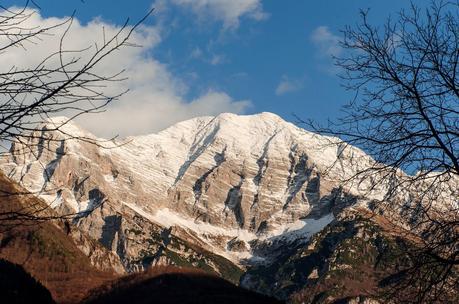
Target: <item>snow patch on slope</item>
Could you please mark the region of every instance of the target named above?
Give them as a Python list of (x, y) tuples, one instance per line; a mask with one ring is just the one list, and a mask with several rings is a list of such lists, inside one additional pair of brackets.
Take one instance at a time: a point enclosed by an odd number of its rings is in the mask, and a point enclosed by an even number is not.
[[(263, 240), (292, 242), (298, 240), (306, 241), (314, 234), (318, 232), (334, 220), (333, 214), (328, 214), (319, 219), (301, 219), (287, 224), (279, 225), (267, 234), (259, 236), (244, 229), (233, 229), (223, 228), (209, 224), (210, 223), (199, 222), (183, 216), (166, 208), (158, 210), (153, 214), (145, 211), (140, 207), (136, 205), (123, 202), (123, 205), (127, 206), (145, 218), (161, 226), (169, 228), (175, 226), (192, 231), (204, 241), (218, 236), (227, 237), (227, 240), (236, 238), (245, 242), (248, 246), (251, 240)], [(255, 256), (252, 254), (250, 249), (246, 251), (236, 252), (228, 250), (223, 251), (211, 246), (214, 251), (234, 262), (239, 264), (245, 260), (257, 261), (262, 262), (263, 258)]]

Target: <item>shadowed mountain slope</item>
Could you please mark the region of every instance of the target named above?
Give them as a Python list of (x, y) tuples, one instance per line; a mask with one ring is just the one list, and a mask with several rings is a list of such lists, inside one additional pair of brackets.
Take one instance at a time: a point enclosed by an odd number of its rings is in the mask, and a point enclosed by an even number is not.
[(88, 257), (83, 254), (69, 236), (56, 223), (26, 218), (33, 215), (49, 216), (53, 214), (45, 208), (44, 203), (11, 181), (0, 173), (0, 213), (2, 217), (0, 221), (0, 258), (19, 265), (49, 290), (54, 300), (60, 303), (78, 303), (85, 295), (87, 291), (114, 277), (113, 273), (99, 271), (92, 266)]

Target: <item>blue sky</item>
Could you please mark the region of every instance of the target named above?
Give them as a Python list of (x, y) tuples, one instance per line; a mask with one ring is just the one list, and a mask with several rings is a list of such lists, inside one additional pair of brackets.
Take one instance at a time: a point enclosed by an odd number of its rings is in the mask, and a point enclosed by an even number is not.
[[(164, 85), (172, 87), (171, 94), (178, 99), (176, 107), (184, 106), (180, 115), (174, 115), (173, 111), (151, 108), (151, 119), (161, 123), (148, 123), (133, 129), (125, 128), (118, 131), (121, 135), (154, 132), (182, 119), (195, 115), (215, 114), (222, 110), (242, 113), (273, 112), (290, 121), (295, 121), (293, 114), (306, 119), (311, 118), (320, 122), (338, 117), (340, 107), (351, 97), (351, 93), (344, 91), (336, 74), (338, 70), (332, 64), (331, 55), (339, 55), (341, 51), (337, 43), (340, 38), (340, 30), (346, 25), (352, 25), (357, 22), (359, 9), (370, 8), (370, 22), (381, 24), (388, 17), (409, 6), (409, 1), (391, 0), (306, 1), (294, 0), (148, 0), (125, 1), (91, 0), (37, 0), (42, 18), (69, 16), (76, 9), (76, 16), (83, 27), (95, 19), (114, 26), (122, 24), (128, 16), (133, 20), (139, 20), (152, 6), (157, 9), (144, 25), (155, 30), (155, 41), (140, 55), (159, 65), (168, 78)], [(25, 1), (1, 1), (4, 6), (21, 5)], [(428, 1), (415, 1), (419, 5), (427, 5)], [(110, 131), (100, 130), (100, 134), (107, 136)], [(156, 79), (152, 77), (151, 82), (164, 83)], [(88, 122), (90, 130), (96, 124)], [(221, 98), (217, 103), (211, 98)], [(191, 109), (187, 104), (196, 103)], [(163, 116), (160, 120), (155, 116)], [(148, 91), (148, 87), (142, 89)]]

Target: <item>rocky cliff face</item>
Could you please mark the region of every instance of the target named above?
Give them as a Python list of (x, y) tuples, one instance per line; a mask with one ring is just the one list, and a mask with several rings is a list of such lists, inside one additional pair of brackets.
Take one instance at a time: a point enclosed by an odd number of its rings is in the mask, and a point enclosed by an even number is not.
[[(99, 139), (72, 123), (67, 124), (58, 132), (48, 132), (51, 127), (62, 122), (63, 118), (55, 118), (24, 138), (19, 138), (9, 153), (0, 160), (0, 168), (4, 173), (44, 199), (61, 214), (75, 214), (73, 223), (91, 239), (99, 242), (118, 256), (127, 272), (145, 269), (151, 265), (170, 264), (200, 267), (237, 282), (245, 270), (264, 265), (270, 265), (289, 249), (301, 247), (309, 241), (310, 237), (335, 220), (341, 212), (350, 206), (364, 205), (372, 199), (381, 199), (387, 190), (383, 186), (372, 189), (366, 180), (356, 185), (342, 184), (342, 181), (354, 175), (359, 169), (372, 163), (372, 159), (356, 148), (340, 144), (338, 139), (316, 135), (299, 128), (270, 113), (262, 113), (257, 115), (241, 116), (230, 114), (192, 119), (175, 125), (157, 134), (133, 137), (115, 142)], [(248, 276), (242, 281), (256, 289), (263, 289), (251, 284)]]
[[(134, 229), (144, 230), (145, 225), (136, 228), (135, 217), (142, 218), (152, 224), (165, 228), (176, 226), (194, 236), (192, 243), (196, 243), (241, 265), (252, 259), (262, 258), (253, 254), (260, 240), (274, 240), (287, 237), (296, 238), (297, 234), (304, 237), (318, 231), (332, 220), (334, 208), (352, 198), (345, 198), (337, 180), (353, 173), (352, 158), (343, 154), (339, 159), (334, 138), (319, 137), (284, 121), (274, 114), (264, 113), (245, 117), (226, 113), (216, 117), (197, 118), (180, 123), (157, 134), (129, 138), (115, 143), (97, 139), (71, 122), (62, 128), (64, 132), (87, 140), (65, 139), (66, 134), (46, 131), (51, 125), (59, 123), (59, 117), (30, 136), (15, 144), (10, 155), (2, 160), (2, 170), (29, 189), (36, 192), (62, 213), (81, 213), (74, 221), (82, 230), (122, 257), (128, 270), (139, 266), (132, 261), (142, 260), (142, 252), (150, 250), (144, 241), (134, 234), (127, 235), (126, 231)], [(359, 154), (369, 159), (360, 151), (352, 147), (346, 154)], [(97, 209), (90, 214), (85, 211)]]

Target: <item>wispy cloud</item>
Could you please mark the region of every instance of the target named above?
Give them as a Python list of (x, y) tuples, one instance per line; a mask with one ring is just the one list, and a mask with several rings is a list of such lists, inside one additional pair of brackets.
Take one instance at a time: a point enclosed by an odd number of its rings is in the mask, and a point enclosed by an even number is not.
[(228, 62), (228, 60), (225, 54), (215, 53), (209, 48), (206, 49), (208, 50), (203, 50), (199, 47), (195, 47), (190, 53), (189, 58), (195, 60), (199, 60), (214, 66), (226, 63)]
[(226, 61), (226, 57), (224, 55), (218, 54), (213, 54), (211, 59), (210, 60), (210, 64), (216, 66), (214, 65), (219, 65), (225, 62)]
[(156, 0), (155, 6), (163, 8), (168, 4), (177, 6), (183, 9), (191, 10), (200, 20), (211, 20), (223, 22), (223, 27), (225, 30), (238, 28), (242, 18), (246, 18), (258, 21), (263, 20), (269, 17), (269, 14), (264, 11), (262, 5), (261, 0), (168, 0)]
[(190, 58), (195, 59), (201, 58), (203, 54), (203, 52), (200, 47), (196, 47), (191, 51), (190, 56)]
[(279, 96), (289, 93), (301, 90), (303, 87), (303, 82), (302, 80), (294, 79), (290, 79), (287, 75), (283, 75), (275, 91), (275, 94)]
[[(131, 90), (117, 101), (112, 103), (106, 108), (106, 112), (83, 116), (78, 120), (83, 126), (100, 136), (108, 137), (116, 135), (123, 136), (154, 132), (169, 126), (176, 122), (196, 116), (209, 115), (215, 115), (222, 112), (242, 113), (251, 105), (249, 100), (235, 100), (224, 92), (209, 90), (200, 96), (190, 99), (186, 97), (188, 89), (186, 78), (179, 77), (170, 72), (167, 65), (152, 57), (152, 50), (161, 43), (161, 28), (153, 26), (143, 26), (133, 33), (131, 42), (143, 47), (123, 48), (112, 54), (99, 63), (97, 70), (92, 71), (100, 75), (112, 75), (124, 69), (125, 81), (108, 83), (105, 92), (110, 95), (114, 95), (127, 89)], [(22, 67), (36, 66), (43, 58), (59, 49), (59, 38), (66, 28), (57, 28), (51, 35), (43, 36), (43, 41), (37, 44), (27, 44), (25, 49), (18, 48), (0, 55), (0, 72), (13, 66)], [(83, 49), (89, 46), (100, 45), (104, 38), (112, 35), (120, 30), (119, 26), (97, 19), (85, 24), (80, 23), (76, 18), (64, 42), (64, 49), (73, 50)], [(45, 18), (37, 12), (22, 26), (32, 27), (61, 23), (64, 19), (52, 17)]]
[(333, 58), (338, 57), (343, 53), (343, 49), (340, 45), (340, 37), (332, 33), (327, 26), (318, 26), (312, 33), (310, 37), (312, 43), (317, 49), (317, 55), (319, 59), (318, 67), (326, 73), (335, 75), (340, 69), (334, 65)]
[(321, 55), (330, 57), (339, 55), (342, 53), (342, 49), (339, 44), (340, 37), (332, 33), (327, 26), (319, 26), (312, 32), (311, 39), (313, 43), (319, 50)]

